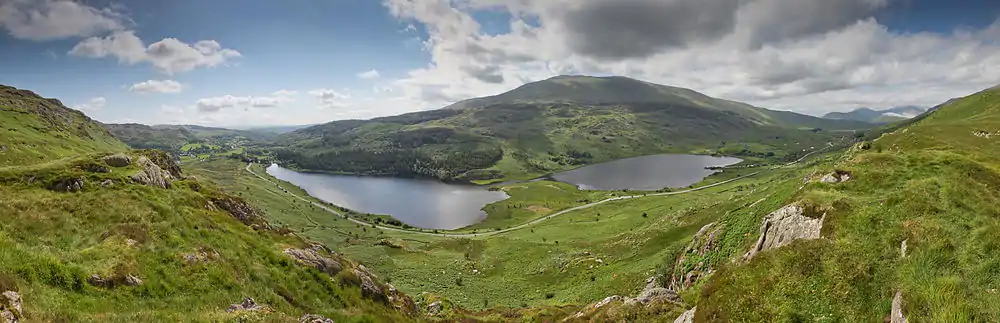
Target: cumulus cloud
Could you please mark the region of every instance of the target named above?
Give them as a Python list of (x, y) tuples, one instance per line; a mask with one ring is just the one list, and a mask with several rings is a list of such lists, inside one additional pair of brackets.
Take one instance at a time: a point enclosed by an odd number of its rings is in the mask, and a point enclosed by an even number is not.
[[(763, 107), (817, 114), (835, 110), (850, 110), (860, 106), (932, 105), (1000, 83), (1000, 21), (984, 29), (949, 32), (903, 32), (891, 30), (872, 17), (890, 4), (888, 0), (841, 0), (819, 1), (783, 0), (613, 0), (384, 0), (384, 7), (404, 24), (418, 24), (428, 33), (422, 43), (432, 60), (423, 68), (414, 69), (393, 83), (399, 94), (428, 106), (439, 107), (466, 98), (496, 94), (530, 82), (561, 74), (621, 75), (658, 83), (690, 88), (717, 97), (743, 101)], [(511, 15), (510, 30), (499, 34), (484, 31), (474, 17), (481, 10), (503, 11)]]
[(143, 82), (137, 83), (130, 86), (129, 91), (140, 93), (178, 93), (182, 91), (184, 87), (178, 82), (171, 80), (148, 80)]
[(72, 108), (79, 111), (90, 113), (101, 110), (106, 104), (107, 100), (103, 97), (95, 97), (88, 101), (88, 102), (75, 105)]
[(123, 64), (133, 65), (140, 63), (150, 63), (158, 70), (164, 73), (171, 74), (188, 71), (200, 67), (214, 67), (226, 64), (231, 59), (242, 56), (238, 51), (224, 48), (217, 42), (213, 40), (202, 40), (190, 45), (174, 38), (166, 38), (146, 46), (140, 38), (136, 36), (134, 31), (117, 31), (106, 37), (92, 37), (79, 42), (69, 53), (70, 55), (93, 58), (115, 57)]
[(111, 8), (98, 9), (77, 1), (63, 0), (6, 0), (0, 2), (0, 26), (15, 38), (39, 41), (77, 37), (86, 37), (110, 31), (123, 29), (128, 21), (126, 17), (119, 12)]
[(376, 79), (380, 77), (380, 75), (378, 71), (374, 69), (367, 71), (357, 74), (359, 78), (368, 80), (372, 79)]

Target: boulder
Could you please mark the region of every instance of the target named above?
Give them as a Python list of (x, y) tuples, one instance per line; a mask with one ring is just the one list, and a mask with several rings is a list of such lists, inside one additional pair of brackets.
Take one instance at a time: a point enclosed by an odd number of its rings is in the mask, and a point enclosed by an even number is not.
[(360, 282), (360, 287), (364, 296), (371, 299), (384, 302), (388, 302), (388, 295), (375, 281), (378, 277), (368, 271), (363, 265), (360, 265), (352, 271), (358, 278)]
[(241, 303), (237, 304), (231, 304), (226, 311), (232, 313), (232, 312), (249, 311), (257, 311), (263, 309), (263, 307), (259, 305), (250, 297), (246, 297)]
[(231, 196), (225, 196), (211, 199), (212, 204), (226, 211), (235, 218), (246, 225), (262, 224), (266, 226), (263, 215), (243, 199)]
[(850, 173), (843, 171), (835, 171), (825, 175), (819, 180), (823, 183), (833, 184), (846, 182), (851, 179)]
[(144, 282), (139, 278), (131, 274), (127, 274), (124, 279), (124, 284), (128, 286), (138, 286), (142, 284)]
[(442, 302), (440, 301), (436, 301), (428, 305), (427, 310), (428, 314), (432, 315), (436, 315), (440, 313), (443, 308)]
[(903, 240), (901, 243), (901, 250), (900, 248), (901, 254), (901, 258), (906, 258), (907, 250), (908, 246), (907, 245), (907, 241), (909, 240)]
[(786, 245), (798, 239), (819, 239), (824, 218), (814, 219), (803, 215), (804, 208), (796, 204), (791, 204), (775, 211), (765, 217), (760, 228), (760, 236), (754, 247), (743, 256), (743, 261), (748, 261), (754, 257), (757, 253)]
[(170, 173), (164, 170), (143, 155), (136, 160), (136, 164), (140, 169), (140, 171), (132, 176), (132, 180), (138, 183), (149, 186), (163, 188), (170, 188), (172, 177)]
[(329, 257), (324, 256), (314, 249), (297, 249), (289, 248), (284, 250), (284, 253), (303, 265), (315, 268), (333, 277), (342, 271), (343, 265), (338, 261)]
[(674, 323), (693, 323), (696, 312), (697, 307), (694, 307), (687, 311), (686, 311), (679, 316), (675, 319)]
[(121, 153), (116, 154), (107, 156), (103, 158), (103, 161), (110, 166), (115, 167), (126, 167), (130, 165), (132, 161), (131, 157), (125, 154)]
[[(713, 222), (702, 227), (696, 234), (686, 248), (683, 254), (679, 256), (676, 262), (669, 286), (673, 291), (680, 291), (689, 288), (702, 279), (706, 278), (714, 272), (712, 264), (707, 262), (707, 254), (714, 252), (718, 249), (718, 241), (722, 227)], [(700, 259), (695, 266), (685, 266), (684, 263), (696, 261), (690, 259)]]
[(103, 181), (99, 184), (103, 187), (109, 187), (113, 186), (114, 182), (113, 180), (109, 179)]
[(57, 181), (48, 187), (50, 190), (58, 192), (77, 192), (83, 189), (84, 183), (82, 178), (70, 178), (68, 179), (64, 179)]
[(20, 296), (17, 292), (11, 291), (4, 291), (0, 296), (0, 318), (2, 318), (4, 323), (17, 323), (22, 317), (22, 309)]
[(604, 306), (616, 301), (620, 301), (623, 299), (622, 297), (617, 295), (613, 295), (613, 296), (608, 297), (599, 302), (594, 304), (593, 307), (594, 309), (598, 309)]
[(904, 302), (901, 291), (897, 291), (893, 299), (892, 304), (890, 316), (890, 323), (907, 323), (907, 317), (903, 314), (902, 309), (904, 305)]
[(643, 290), (634, 298), (625, 298), (623, 299), (626, 305), (631, 305), (640, 304), (647, 305), (653, 303), (668, 302), (678, 304), (683, 304), (683, 300), (678, 296), (674, 290), (662, 287), (660, 285), (654, 277), (647, 278), (647, 284)]
[(88, 278), (87, 282), (91, 285), (99, 287), (108, 287), (112, 285), (113, 284), (112, 280), (103, 278), (98, 274), (94, 274)]
[(298, 322), (301, 323), (335, 323), (335, 321), (331, 319), (319, 315), (311, 314), (306, 314), (299, 318)]

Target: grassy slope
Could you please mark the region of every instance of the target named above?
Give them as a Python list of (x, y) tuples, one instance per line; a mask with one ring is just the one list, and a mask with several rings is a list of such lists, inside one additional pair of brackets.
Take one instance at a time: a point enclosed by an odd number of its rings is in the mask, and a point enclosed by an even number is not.
[(89, 152), (110, 152), (127, 150), (126, 146), (109, 134), (107, 130), (95, 123), (81, 112), (64, 108), (58, 101), (42, 98), (31, 92), (0, 85), (0, 153), (0, 167), (30, 165), (45, 163), (64, 156)]
[[(23, 321), (119, 322), (154, 321), (296, 321), (301, 314), (317, 313), (342, 321), (398, 321), (415, 319), (363, 296), (352, 270), (359, 264), (332, 254), (346, 269), (333, 279), (315, 269), (303, 267), (282, 253), (285, 248), (307, 248), (307, 242), (283, 230), (253, 229), (220, 208), (218, 198), (238, 204), (241, 199), (218, 190), (212, 183), (191, 178), (174, 182), (170, 190), (134, 184), (128, 177), (140, 171), (135, 166), (112, 168), (100, 159), (108, 153), (128, 150), (95, 122), (53, 100), (42, 99), (29, 92), (3, 87), (0, 99), (0, 126), (5, 132), (0, 175), (0, 290), (17, 292), (23, 297)], [(118, 281), (131, 273), (144, 281), (138, 286), (99, 287), (87, 282), (93, 273)], [(229, 304), (240, 302), (245, 297), (252, 297), (271, 309), (260, 313), (225, 313)], [(84, 189), (76, 192), (58, 192), (48, 189), (55, 183), (70, 179), (80, 179)], [(155, 151), (131, 152), (134, 161), (140, 154), (151, 156), (165, 168), (170, 158)], [(186, 263), (182, 255), (204, 252), (210, 257), (205, 261)], [(114, 183), (109, 187), (98, 184), (107, 181)]]
[[(888, 315), (893, 294), (899, 289), (906, 300), (904, 311), (912, 321), (959, 322), (1000, 320), (1000, 300), (996, 292), (1000, 285), (999, 223), (995, 215), (1000, 214), (1000, 139), (974, 136), (975, 131), (1000, 134), (1000, 90), (992, 89), (955, 101), (913, 124), (882, 136), (867, 150), (855, 150), (825, 164), (827, 172), (834, 168), (851, 172), (853, 179), (845, 184), (809, 184), (785, 202), (804, 200), (825, 210), (827, 214), (822, 240), (795, 243), (789, 247), (762, 254), (745, 266), (728, 266), (715, 275), (702, 292), (698, 307), (698, 319), (749, 321), (771, 320), (792, 321), (877, 321)], [(905, 239), (908, 244), (908, 257), (900, 258), (900, 245)]]
[[(218, 178), (224, 187), (242, 191), (245, 197), (268, 210), (273, 223), (279, 223), (313, 240), (319, 241), (350, 257), (364, 261), (402, 290), (413, 295), (428, 292), (443, 296), (467, 310), (499, 307), (577, 306), (598, 300), (610, 295), (633, 295), (666, 259), (672, 259), (702, 225), (718, 219), (728, 210), (740, 208), (770, 194), (769, 189), (781, 178), (799, 177), (786, 170), (686, 195), (670, 197), (651, 197), (605, 204), (595, 208), (564, 215), (529, 228), (498, 236), (463, 239), (432, 237), (406, 233), (386, 232), (355, 225), (297, 201), (290, 200), (281, 190), (287, 189), (304, 196), (304, 192), (286, 183), (280, 188), (251, 176), (241, 169), (245, 166), (227, 158), (194, 162), (185, 166), (200, 177)], [(582, 198), (599, 199), (610, 192), (577, 192), (570, 185), (548, 182), (511, 184), (507, 188), (513, 199), (488, 206), (486, 210), (500, 219), (491, 225), (506, 226), (572, 205)], [(376, 244), (385, 239), (403, 247), (399, 249)], [(761, 205), (756, 212), (765, 214), (773, 205)], [(507, 209), (508, 205), (521, 205), (516, 209)], [(461, 276), (462, 284), (455, 282)]]

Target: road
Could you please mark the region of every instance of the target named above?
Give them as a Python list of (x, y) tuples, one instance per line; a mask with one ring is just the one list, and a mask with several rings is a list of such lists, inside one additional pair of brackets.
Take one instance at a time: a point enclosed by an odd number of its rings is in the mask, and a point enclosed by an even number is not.
[[(466, 238), (497, 235), (525, 228), (542, 222), (568, 213), (585, 209), (610, 202), (644, 197), (667, 196), (676, 195), (694, 192), (726, 184), (759, 174), (761, 171), (755, 172), (724, 181), (700, 187), (679, 191), (647, 194), (643, 195), (623, 196), (615, 197), (570, 208), (515, 226), (500, 230), (486, 231), (479, 233), (441, 233), (427, 232), (403, 229), (378, 225), (374, 225), (375, 228), (390, 231), (430, 236)], [(309, 203), (349, 221), (362, 225), (372, 227), (372, 223), (366, 222), (348, 217), (340, 211), (330, 208), (324, 204), (313, 201), (283, 189), (288, 194), (296, 198)], [(818, 152), (828, 149), (830, 147), (822, 149), (816, 150), (807, 154), (796, 160), (782, 166), (788, 166), (799, 163), (809, 156)], [(273, 181), (256, 173), (251, 169), (252, 163), (249, 163), (245, 169), (252, 174), (261, 179), (276, 185)]]

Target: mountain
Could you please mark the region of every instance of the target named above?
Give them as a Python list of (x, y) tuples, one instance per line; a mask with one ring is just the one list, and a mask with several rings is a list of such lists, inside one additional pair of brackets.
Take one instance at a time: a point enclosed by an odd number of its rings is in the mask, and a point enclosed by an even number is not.
[(222, 146), (234, 141), (261, 141), (274, 137), (274, 133), (260, 131), (240, 130), (192, 125), (155, 125), (151, 126), (139, 124), (105, 124), (104, 126), (116, 137), (136, 149), (159, 149), (171, 152), (182, 151), (187, 144), (204, 144)]
[(0, 216), (0, 322), (107, 322), (224, 321), (311, 322), (321, 315), (339, 321), (397, 322), (411, 320), (414, 307), (409, 297), (396, 291), (363, 266), (268, 222), (268, 212), (240, 197), (242, 192), (225, 192), (211, 182), (188, 177), (171, 157), (159, 150), (130, 150), (98, 123), (52, 99), (44, 99), (31, 92), (0, 85)]
[(67, 108), (59, 100), (43, 98), (31, 91), (0, 85), (0, 119), (4, 120), (0, 132), (0, 167), (9, 166), (31, 165), (45, 162), (71, 154), (83, 152), (109, 152), (125, 150), (127, 147), (111, 135), (104, 127), (81, 112)]
[(841, 120), (849, 120), (873, 123), (889, 123), (913, 118), (928, 111), (926, 107), (908, 106), (897, 107), (878, 111), (867, 108), (860, 108), (847, 113), (839, 112), (832, 112), (823, 116), (824, 119)]
[(737, 102), (713, 98), (691, 90), (659, 85), (623, 77), (560, 76), (543, 81), (526, 84), (509, 92), (494, 96), (463, 101), (443, 109), (368, 120), (343, 120), (299, 130), (279, 136), (270, 143), (278, 158), (293, 167), (331, 172), (433, 178), (458, 181), (527, 178), (598, 162), (641, 155), (671, 152), (733, 155), (753, 160), (785, 160), (833, 140), (849, 140), (854, 130), (870, 128), (870, 124), (853, 121), (829, 120), (788, 112), (763, 109)]

